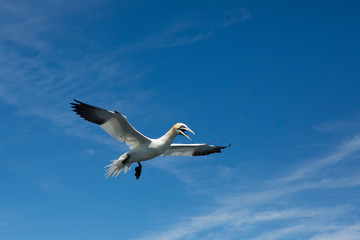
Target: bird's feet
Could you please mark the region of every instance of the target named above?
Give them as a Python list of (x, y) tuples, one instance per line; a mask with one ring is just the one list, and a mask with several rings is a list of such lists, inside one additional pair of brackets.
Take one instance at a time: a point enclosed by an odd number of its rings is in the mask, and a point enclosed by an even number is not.
[(139, 166), (135, 168), (135, 173), (134, 176), (135, 174), (137, 181), (139, 179), (141, 174), (142, 166), (139, 161), (138, 164)]

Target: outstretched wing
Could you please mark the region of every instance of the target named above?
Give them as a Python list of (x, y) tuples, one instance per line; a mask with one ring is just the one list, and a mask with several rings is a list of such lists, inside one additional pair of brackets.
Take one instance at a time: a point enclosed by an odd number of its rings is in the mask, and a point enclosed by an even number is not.
[(136, 130), (128, 121), (125, 116), (115, 111), (114, 112), (83, 103), (74, 99), (75, 103), (71, 103), (72, 105), (73, 111), (77, 113), (81, 117), (86, 120), (93, 123), (98, 124), (102, 128), (115, 139), (120, 142), (124, 142), (132, 148), (133, 148), (143, 143), (150, 142), (150, 139), (146, 137)]
[(220, 153), (222, 148), (223, 149), (224, 149), (230, 146), (231, 144), (228, 146), (216, 146), (208, 144), (171, 144), (170, 148), (164, 153), (160, 156), (199, 156), (208, 155), (214, 153)]

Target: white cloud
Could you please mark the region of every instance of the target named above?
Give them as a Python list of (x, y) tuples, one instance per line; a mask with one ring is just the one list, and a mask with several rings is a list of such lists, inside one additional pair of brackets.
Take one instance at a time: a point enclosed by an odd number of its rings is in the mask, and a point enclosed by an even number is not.
[(360, 223), (358, 222), (353, 225), (343, 226), (337, 226), (337, 229), (334, 231), (328, 231), (320, 234), (316, 234), (315, 236), (310, 239), (313, 240), (358, 240), (360, 235)]
[[(127, 56), (121, 57), (124, 51), (137, 51), (182, 45), (203, 40), (211, 37), (213, 32), (230, 24), (245, 20), (250, 15), (240, 11), (225, 12), (227, 23), (208, 27), (204, 21), (191, 21), (185, 20), (171, 23), (161, 31), (150, 36), (143, 37), (133, 44), (121, 47), (116, 51), (88, 55), (72, 54), (72, 49), (59, 49), (54, 40), (55, 36), (67, 41), (71, 42), (73, 37), (71, 33), (61, 31), (63, 26), (59, 25), (59, 11), (63, 11), (69, 14), (86, 9), (88, 5), (75, 7), (70, 12), (62, 2), (51, 2), (45, 1), (43, 7), (38, 7), (25, 1), (13, 3), (1, 3), (0, 8), (1, 20), (0, 37), (0, 65), (0, 101), (17, 107), (19, 116), (27, 117), (32, 116), (43, 118), (64, 129), (64, 132), (79, 136), (84, 136), (84, 129), (78, 130), (74, 125), (75, 118), (71, 112), (68, 104), (74, 97), (80, 100), (87, 100), (96, 99), (100, 106), (109, 106), (109, 102), (114, 106), (121, 106), (121, 111), (128, 114), (132, 110), (137, 113), (140, 105), (152, 98), (152, 90), (135, 90), (131, 85), (146, 73), (147, 67), (140, 67)], [(126, 90), (119, 97), (119, 93), (113, 90), (119, 86)], [(152, 115), (151, 109), (147, 108), (143, 114)], [(80, 39), (84, 42), (88, 42), (92, 39)], [(101, 4), (101, 0), (91, 5)], [(112, 81), (116, 78), (122, 81)], [(114, 86), (117, 82), (118, 86)]]
[(360, 130), (360, 123), (359, 125), (360, 116), (357, 116), (350, 120), (342, 120), (342, 119), (334, 121), (326, 122), (320, 124), (314, 127), (314, 129), (315, 129), (322, 132), (326, 132), (343, 131), (349, 130), (352, 131), (356, 131)]
[(89, 150), (86, 150), (87, 155), (89, 155), (90, 156), (95, 154), (95, 150), (91, 149), (87, 149)]
[[(144, 237), (138, 238), (138, 240), (142, 240), (165, 239), (169, 240), (186, 239), (198, 239), (199, 235), (204, 232), (211, 231), (214, 229), (221, 229), (220, 232), (232, 232), (233, 237), (229, 239), (239, 239), (239, 236), (247, 232), (254, 236), (249, 239), (284, 239), (285, 236), (287, 239), (295, 237), (299, 235), (312, 235), (321, 232), (327, 232), (338, 228), (332, 225), (332, 222), (354, 210), (346, 206), (342, 207), (316, 208), (306, 209), (290, 209), (279, 211), (258, 211), (256, 208), (243, 210), (239, 210), (238, 207), (232, 208), (226, 207), (218, 209), (213, 212), (206, 214), (184, 219), (179, 223), (162, 232), (158, 233), (148, 234)], [(266, 225), (275, 223), (279, 224), (273, 230), (257, 233), (257, 229)]]
[(206, 40), (213, 36), (222, 29), (243, 21), (248, 20), (251, 16), (249, 11), (245, 6), (239, 7), (232, 6), (232, 8), (224, 10), (215, 22), (209, 22), (200, 18), (194, 19), (193, 16), (184, 16), (180, 21), (171, 23), (158, 32), (147, 36), (134, 43), (129, 44), (122, 47), (117, 51), (122, 52), (136, 52), (175, 47), (183, 45), (190, 44)]
[(244, 21), (250, 18), (251, 16), (251, 14), (248, 8), (244, 7), (240, 7), (242, 8), (236, 8), (230, 9), (225, 11), (225, 18), (224, 23), (223, 23), (226, 27), (231, 25), (237, 23)]
[(259, 236), (255, 238), (252, 239), (255, 240), (266, 240), (285, 239), (290, 239), (295, 236), (294, 235), (294, 234), (298, 234), (304, 231), (305, 230), (307, 230), (305, 225), (294, 225), (296, 226), (292, 226), (284, 228), (278, 229), (264, 233)]
[[(149, 100), (152, 96), (151, 91), (129, 89), (128, 86), (142, 76), (145, 72), (130, 61), (119, 58), (115, 53), (110, 53), (86, 55), (79, 55), (75, 57), (71, 54), (72, 48), (64, 50), (70, 54), (63, 54), (56, 46), (51, 36), (57, 36), (62, 33), (64, 38), (72, 38), (59, 31), (58, 25), (55, 21), (51, 11), (47, 12), (43, 8), (24, 2), (20, 3), (0, 4), (1, 25), (0, 32), (0, 62), (1, 66), (0, 73), (0, 101), (16, 107), (17, 117), (35, 117), (47, 120), (56, 126), (65, 133), (88, 138), (90, 132), (94, 140), (103, 143), (109, 143), (113, 146), (113, 142), (106, 134), (98, 135), (89, 128), (76, 124), (77, 118), (72, 112), (69, 104), (73, 98), (88, 99), (95, 99), (100, 105), (109, 106), (120, 106), (122, 111), (129, 113), (139, 105)], [(119, 91), (113, 90), (120, 86), (127, 91), (119, 97)], [(127, 80), (111, 81), (115, 78)], [(61, 7), (58, 11), (65, 11)], [(151, 110), (143, 112), (149, 114)]]
[(320, 169), (329, 166), (333, 165), (339, 162), (344, 160), (352, 154), (357, 153), (360, 149), (360, 136), (356, 134), (350, 141), (346, 141), (334, 152), (325, 157), (312, 160), (312, 163), (308, 163), (305, 167), (300, 168), (293, 173), (281, 179), (281, 181), (291, 181), (295, 180), (309, 176)]
[[(335, 191), (350, 187), (359, 187), (360, 181), (358, 171), (353, 175), (338, 177), (331, 175), (321, 179), (312, 178), (325, 168), (347, 159), (356, 154), (360, 146), (360, 138), (357, 134), (351, 140), (343, 142), (335, 151), (325, 157), (320, 158), (295, 172), (295, 176), (300, 176), (293, 179), (294, 173), (281, 179), (292, 179), (285, 181), (272, 181), (263, 183), (253, 190), (248, 190), (232, 188), (229, 193), (216, 197), (217, 203), (212, 209), (202, 213), (194, 214), (190, 217), (184, 218), (166, 228), (159, 229), (158, 232), (149, 233), (139, 239), (145, 240), (160, 239), (176, 240), (181, 239), (198, 239), (207, 234), (214, 236), (226, 234), (226, 239), (301, 239), (305, 238), (322, 239), (351, 239), (358, 234), (359, 228), (349, 218), (356, 218), (354, 211), (357, 206), (349, 205), (344, 205), (334, 199), (336, 203), (325, 203), (329, 206), (303, 202), (298, 200), (304, 191), (317, 189), (320, 196), (322, 191)], [(215, 184), (214, 189), (222, 184)], [(181, 168), (176, 170), (182, 172)]]

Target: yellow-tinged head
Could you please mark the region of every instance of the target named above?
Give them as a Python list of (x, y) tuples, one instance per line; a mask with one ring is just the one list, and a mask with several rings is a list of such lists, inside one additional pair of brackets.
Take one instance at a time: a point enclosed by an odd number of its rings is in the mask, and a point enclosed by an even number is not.
[(182, 123), (178, 123), (176, 124), (172, 127), (173, 131), (175, 131), (177, 134), (182, 135), (186, 137), (190, 140), (191, 140), (189, 136), (185, 133), (185, 131), (189, 131), (190, 132), (194, 135), (196, 134), (186, 125)]

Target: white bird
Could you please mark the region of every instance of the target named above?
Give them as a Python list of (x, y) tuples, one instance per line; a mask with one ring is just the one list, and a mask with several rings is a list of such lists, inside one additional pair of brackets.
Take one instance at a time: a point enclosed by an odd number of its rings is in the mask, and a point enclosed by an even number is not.
[(219, 153), (228, 146), (216, 146), (208, 144), (176, 144), (172, 143), (174, 139), (177, 135), (182, 135), (191, 140), (189, 136), (184, 131), (188, 131), (195, 135), (193, 131), (183, 123), (177, 123), (165, 134), (161, 137), (157, 139), (150, 139), (139, 132), (130, 124), (125, 116), (116, 111), (111, 111), (83, 103), (74, 99), (75, 103), (71, 103), (74, 112), (87, 121), (97, 124), (115, 139), (120, 142), (125, 142), (130, 148), (130, 150), (122, 155), (116, 160), (112, 160), (111, 164), (107, 166), (106, 178), (111, 177), (116, 177), (124, 170), (125, 174), (131, 167), (131, 164), (137, 162), (139, 166), (135, 168), (135, 173), (136, 179), (139, 179), (141, 172), (142, 166), (140, 162), (152, 159), (158, 156), (195, 156), (208, 155), (214, 153)]

